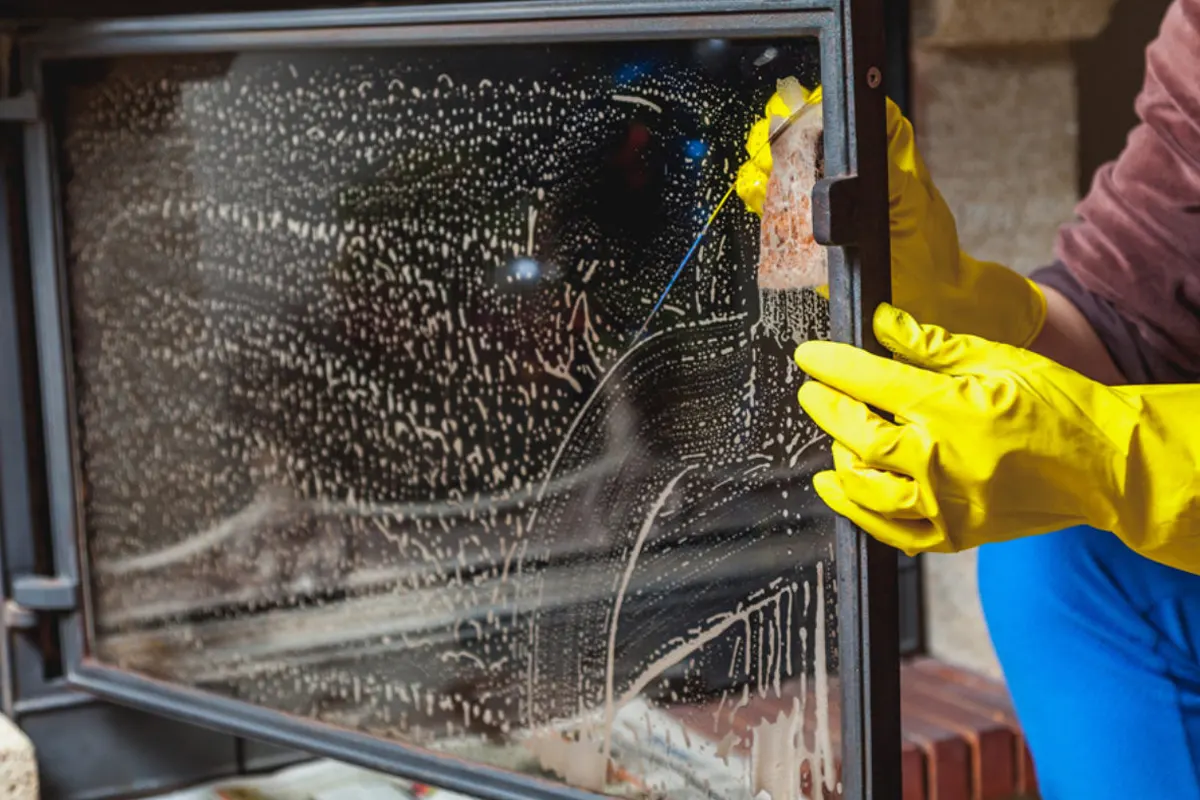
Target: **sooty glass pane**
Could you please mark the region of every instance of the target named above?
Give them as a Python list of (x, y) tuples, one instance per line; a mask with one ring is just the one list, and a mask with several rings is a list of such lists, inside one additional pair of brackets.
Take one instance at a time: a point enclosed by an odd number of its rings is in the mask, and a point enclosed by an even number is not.
[(87, 541), (93, 585), (95, 652), (106, 663), (286, 712), (614, 794), (641, 797), (831, 797), (838, 793), (832, 520), (811, 491), (811, 475), (828, 460), (820, 435), (795, 404), (794, 341), (826, 331), (824, 300), (758, 265), (760, 220), (732, 198), (640, 339), (637, 334), (745, 157), (745, 137), (782, 76), (817, 79), (815, 40), (256, 54), (123, 59), (74, 65), (54, 73)]

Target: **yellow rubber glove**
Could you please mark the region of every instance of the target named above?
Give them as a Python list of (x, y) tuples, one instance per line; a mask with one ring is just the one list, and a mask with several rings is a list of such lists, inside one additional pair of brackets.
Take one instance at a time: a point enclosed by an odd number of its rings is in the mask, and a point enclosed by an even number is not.
[[(800, 405), (833, 439), (834, 470), (817, 475), (813, 485), (828, 505), (875, 537), (910, 554), (925, 551), (952, 552), (987, 543), (1039, 534), (1083, 523), (1114, 532), (1134, 550), (1170, 566), (1200, 574), (1200, 427), (1193, 422), (1200, 407), (1200, 385), (1109, 388), (1029, 351), (921, 324), (891, 305), (881, 305), (873, 318), (876, 337), (906, 362), (877, 357), (847, 345), (825, 342), (805, 342), (796, 351), (796, 363), (812, 377), (799, 391)], [(896, 415), (894, 424), (871, 411), (867, 405)]]
[[(960, 251), (955, 219), (930, 177), (915, 142), (911, 124), (889, 98), (887, 108), (892, 284), (892, 301), (911, 312), (919, 321), (1017, 346), (1028, 346), (1039, 334), (1046, 315), (1045, 297), (1034, 283), (1002, 265), (977, 260)], [(745, 147), (751, 158), (738, 170), (737, 192), (751, 211), (761, 215), (772, 164), (769, 149), (763, 147), (769, 134), (769, 119), (773, 116), (788, 117), (792, 111), (777, 93), (766, 105), (766, 118), (753, 125)], [(813, 102), (820, 102), (818, 87)]]

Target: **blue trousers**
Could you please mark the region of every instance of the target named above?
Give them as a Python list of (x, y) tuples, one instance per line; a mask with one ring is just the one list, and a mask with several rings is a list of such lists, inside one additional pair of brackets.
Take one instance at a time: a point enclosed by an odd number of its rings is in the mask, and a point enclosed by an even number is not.
[(1033, 538), (983, 547), (979, 553), (980, 592), (989, 630), (1035, 761), (1044, 800), (1200, 800), (1200, 577), (1156, 564), (1132, 552), (1110, 533), (1082, 527)]

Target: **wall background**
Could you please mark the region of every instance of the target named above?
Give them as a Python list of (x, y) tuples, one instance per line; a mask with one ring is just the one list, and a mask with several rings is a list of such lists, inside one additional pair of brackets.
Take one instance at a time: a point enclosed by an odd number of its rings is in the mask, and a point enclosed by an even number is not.
[[(1156, 34), (1168, 0), (938, 0), (913, 0), (913, 118), (919, 143), (934, 178), (957, 217), (963, 248), (977, 257), (995, 260), (1026, 272), (1050, 262), (1056, 227), (1071, 217), (1079, 195), (1086, 190), (1097, 167), (1118, 155), (1135, 120), (1133, 102), (1144, 75), (1144, 48)], [(1000, 676), (978, 602), (974, 551), (960, 555), (923, 555), (927, 646), (934, 656), (994, 676)]]
[(1136, 122), (1133, 102), (1144, 76), (1144, 47), (1155, 37), (1170, 0), (1120, 0), (1112, 8), (1110, 23), (1096, 38), (1072, 43), (1070, 50), (1076, 73), (1079, 124), (1078, 159), (1081, 194), (1086, 192), (1096, 169), (1119, 154), (1125, 142), (1126, 135)]

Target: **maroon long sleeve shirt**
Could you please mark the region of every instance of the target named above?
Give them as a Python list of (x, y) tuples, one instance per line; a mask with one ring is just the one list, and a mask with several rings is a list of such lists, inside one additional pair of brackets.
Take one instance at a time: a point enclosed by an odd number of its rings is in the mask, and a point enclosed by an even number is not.
[(1060, 228), (1056, 244), (1056, 264), (1036, 272), (1032, 278), (1063, 293), (1087, 318), (1130, 383), (1200, 382), (1200, 0), (1175, 0), (1166, 14), (1157, 39), (1147, 49), (1146, 79), (1135, 106), (1139, 120), (1118, 160), (1099, 169), (1089, 192), (1076, 209), (1077, 220)]

